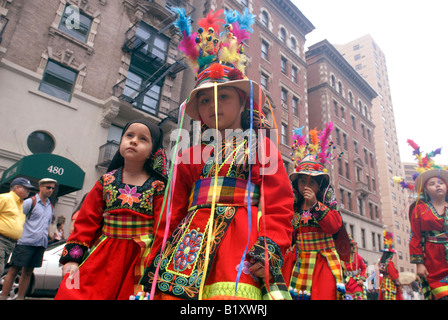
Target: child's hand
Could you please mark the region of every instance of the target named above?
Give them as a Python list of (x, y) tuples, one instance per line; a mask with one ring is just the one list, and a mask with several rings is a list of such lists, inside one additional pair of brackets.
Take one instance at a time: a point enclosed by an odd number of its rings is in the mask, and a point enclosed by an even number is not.
[[(265, 268), (263, 264), (253, 259), (251, 259), (250, 262), (252, 265), (249, 269), (250, 273), (259, 278), (264, 279), (265, 275)], [(273, 279), (272, 275), (269, 271), (269, 281), (272, 281)]]
[(316, 195), (312, 189), (308, 187), (305, 187), (303, 192), (303, 196), (306, 201), (308, 206), (311, 207), (317, 203), (317, 200)]

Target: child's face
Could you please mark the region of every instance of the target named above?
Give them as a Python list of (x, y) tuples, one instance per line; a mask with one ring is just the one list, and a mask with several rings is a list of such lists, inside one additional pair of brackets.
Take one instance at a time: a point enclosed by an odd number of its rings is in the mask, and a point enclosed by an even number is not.
[[(244, 108), (241, 103), (239, 94), (234, 87), (222, 87), (218, 89), (218, 106), (217, 110), (218, 120), (218, 130), (231, 129), (241, 129), (241, 114)], [(210, 128), (216, 128), (215, 104), (214, 99), (214, 88), (208, 88), (200, 91), (197, 96), (198, 106), (198, 110), (202, 120)]]
[(149, 129), (146, 125), (139, 123), (132, 123), (122, 137), (120, 145), (120, 153), (124, 159), (129, 160), (141, 162), (145, 162), (149, 158), (151, 154), (153, 145), (152, 142), (152, 138)]
[(306, 188), (311, 189), (316, 195), (319, 191), (319, 186), (318, 182), (311, 177), (310, 177), (306, 175), (300, 175), (298, 179), (298, 189), (299, 193), (303, 196)]
[(426, 184), (426, 190), (431, 199), (440, 198), (445, 198), (447, 191), (447, 186), (445, 182), (437, 177), (433, 177), (428, 180)]

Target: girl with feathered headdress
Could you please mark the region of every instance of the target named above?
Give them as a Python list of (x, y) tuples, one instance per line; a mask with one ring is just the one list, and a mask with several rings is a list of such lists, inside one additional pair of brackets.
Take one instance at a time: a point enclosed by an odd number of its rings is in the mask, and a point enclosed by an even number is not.
[[(188, 20), (180, 9), (178, 26), (184, 36), (181, 45), (197, 74), (195, 87), (191, 92), (185, 104), (185, 113), (202, 124), (203, 138), (210, 134), (213, 138), (196, 145), (182, 153), (176, 161), (173, 192), (175, 198), (169, 211), (171, 219), (167, 218), (167, 235), (159, 246), (157, 238), (154, 247), (158, 248), (151, 256), (142, 282), (155, 299), (248, 299), (252, 300), (269, 299), (291, 299), (282, 276), (283, 257), (289, 245), (292, 231), (293, 201), (292, 191), (284, 186), (287, 176), (279, 151), (270, 139), (261, 135), (263, 129), (269, 130), (270, 126), (262, 113), (265, 96), (258, 84), (248, 79), (244, 74), (244, 43), (251, 32), (255, 17), (246, 9), (242, 14), (237, 11), (225, 11), (221, 20), (221, 10), (209, 13), (205, 18), (198, 21), (200, 28), (194, 34), (188, 26)], [(267, 154), (274, 155), (270, 164), (276, 168), (276, 174), (266, 174), (266, 164), (263, 160)], [(199, 154), (200, 159), (194, 157)]]
[[(334, 234), (347, 235), (338, 208), (334, 191), (330, 184), (330, 177), (325, 166), (331, 163), (334, 158), (332, 154), (333, 144), (330, 140), (330, 135), (334, 124), (330, 122), (325, 125), (324, 129), (320, 132), (315, 129), (310, 131), (308, 137), (302, 134), (303, 127), (293, 131), (292, 159), (295, 165), (295, 171), (289, 175), (295, 196), (295, 215), (292, 221), (294, 229), (293, 245), (287, 259), (285, 275), (290, 279), (290, 288), (292, 295), (313, 300), (329, 300), (344, 299), (345, 289), (343, 282), (340, 256), (337, 250)], [(346, 254), (348, 259), (350, 254), (350, 244), (348, 235), (345, 239)], [(295, 295), (299, 291), (303, 295)]]

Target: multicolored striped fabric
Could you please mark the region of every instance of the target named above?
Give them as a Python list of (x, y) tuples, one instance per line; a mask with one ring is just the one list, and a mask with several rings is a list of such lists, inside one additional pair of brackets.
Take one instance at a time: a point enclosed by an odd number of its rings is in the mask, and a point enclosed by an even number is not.
[[(251, 205), (253, 206), (257, 206), (259, 201), (259, 187), (252, 183), (249, 183), (245, 180), (231, 177), (224, 177), (220, 176), (217, 181), (216, 204), (219, 205), (247, 206), (248, 202), (248, 183), (250, 189)], [(189, 203), (189, 211), (202, 207), (210, 207), (211, 205), (213, 196), (215, 179), (213, 176), (209, 178), (206, 178), (196, 181), (191, 192)]]
[[(332, 237), (326, 234), (317, 232), (310, 232), (306, 233), (299, 233), (297, 239), (296, 245), (298, 258), (292, 274), (290, 286), (297, 289), (297, 291), (306, 291), (311, 294), (313, 280), (312, 279), (317, 257), (319, 253), (326, 258), (329, 267), (335, 277), (336, 283), (343, 283), (341, 262), (335, 248), (334, 242)], [(338, 297), (341, 299), (344, 297)]]
[(146, 219), (136, 215), (116, 215), (110, 214), (105, 216), (104, 221), (103, 230), (103, 234), (108, 237), (112, 238), (125, 239), (132, 239), (139, 236), (147, 234), (153, 234), (153, 227), (154, 219)]
[(385, 275), (380, 287), (380, 289), (382, 292), (383, 296), (383, 300), (396, 300), (397, 296), (397, 288), (394, 281), (393, 281), (389, 275)]
[(154, 219), (148, 219), (135, 215), (117, 215), (109, 214), (104, 217), (103, 234), (100, 239), (100, 244), (105, 238), (110, 238), (130, 240), (134, 241), (140, 248), (140, 255), (139, 260), (135, 267), (134, 272), (135, 283), (136, 283), (134, 290), (136, 292), (143, 291), (143, 286), (138, 284), (144, 272), (145, 264), (145, 259), (148, 255), (153, 242), (154, 235), (153, 234), (153, 227)]

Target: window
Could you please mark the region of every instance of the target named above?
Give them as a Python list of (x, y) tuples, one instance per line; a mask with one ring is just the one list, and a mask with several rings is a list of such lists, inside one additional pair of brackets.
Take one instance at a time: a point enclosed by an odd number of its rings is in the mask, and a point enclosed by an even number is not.
[(364, 208), (363, 199), (361, 198), (356, 199), (358, 200), (358, 211), (361, 216), (365, 215), (364, 214)]
[(284, 44), (286, 41), (286, 32), (284, 28), (281, 28), (280, 31), (280, 42), (281, 40)]
[(291, 38), (291, 42), (290, 49), (295, 52), (297, 49), (297, 43), (295, 38)]
[(261, 73), (261, 78), (260, 85), (261, 85), (263, 89), (267, 91), (268, 90), (268, 86), (269, 76), (265, 75), (267, 74)]
[(62, 16), (59, 26), (60, 30), (79, 40), (83, 42), (87, 42), (92, 22), (92, 18), (88, 16), (83, 13), (76, 7), (71, 5), (67, 5)]
[(352, 194), (349, 192), (347, 192), (347, 198), (348, 206), (348, 210), (352, 211)]
[(292, 109), (293, 115), (299, 116), (298, 115), (298, 111), (299, 99), (297, 97), (293, 97), (292, 102)]
[(55, 147), (55, 142), (53, 138), (47, 133), (43, 131), (35, 131), (29, 135), (27, 139), (27, 145), (29, 149), (33, 154), (42, 153), (52, 153)]
[(287, 71), (287, 59), (285, 57), (281, 57), (281, 72), (286, 75)]
[(269, 58), (269, 45), (266, 41), (262, 40), (261, 49), (261, 57), (266, 60), (270, 59)]
[(297, 84), (298, 82), (298, 71), (297, 67), (293, 66), (292, 65), (291, 72), (291, 78), (293, 82)]
[[(156, 114), (158, 109), (158, 104), (161, 91), (161, 85), (155, 84), (137, 101), (133, 103), (134, 107), (138, 108), (153, 114)], [(129, 70), (128, 73), (125, 85), (124, 94), (129, 97), (136, 97), (145, 87), (145, 81), (148, 77), (141, 74), (139, 74), (137, 70)]]
[(288, 93), (286, 89), (282, 89), (281, 92), (281, 101), (282, 107), (287, 108), (287, 99)]
[(157, 31), (148, 25), (141, 22), (136, 32), (136, 36), (138, 40), (144, 42), (144, 45), (138, 50), (147, 55), (151, 55), (155, 56), (159, 58), (163, 61), (165, 61), (167, 56), (168, 51), (169, 39), (162, 35)]
[(261, 20), (262, 24), (266, 27), (268, 27), (269, 21), (269, 16), (267, 12), (265, 11), (263, 11), (262, 14)]
[(66, 101), (70, 101), (73, 91), (77, 76), (77, 72), (76, 72), (57, 63), (50, 60), (48, 62), (45, 70), (39, 87), (39, 91), (46, 93), (55, 97)]
[(281, 129), (281, 143), (287, 145), (288, 143), (288, 132), (287, 125), (283, 123), (282, 122)]

